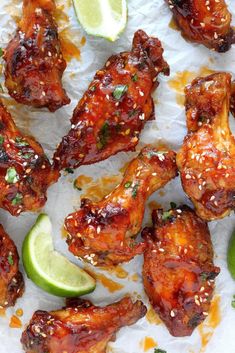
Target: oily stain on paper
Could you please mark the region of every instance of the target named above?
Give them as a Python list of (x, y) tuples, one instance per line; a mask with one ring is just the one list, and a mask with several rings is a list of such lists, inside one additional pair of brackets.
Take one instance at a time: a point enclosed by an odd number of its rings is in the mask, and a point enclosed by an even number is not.
[(178, 105), (183, 106), (184, 106), (185, 100), (184, 90), (186, 86), (192, 82), (192, 80), (198, 76), (206, 76), (214, 73), (215, 71), (211, 70), (211, 69), (204, 66), (198, 71), (200, 72), (193, 72), (185, 70), (186, 71), (178, 72), (176, 73), (175, 77), (168, 81), (168, 84), (170, 88), (177, 92), (176, 95), (176, 100)]
[(84, 270), (87, 272), (95, 279), (99, 282), (111, 293), (113, 293), (120, 290), (124, 288), (124, 286), (118, 283), (107, 277), (103, 274), (98, 273), (92, 270), (91, 269), (90, 267), (86, 266), (85, 265)]
[(205, 322), (198, 327), (199, 333), (201, 337), (201, 348), (200, 353), (204, 353), (208, 344), (214, 333), (216, 327), (220, 324), (221, 320), (220, 304), (221, 298), (219, 295), (215, 296), (213, 300), (212, 300), (210, 312), (208, 317)]

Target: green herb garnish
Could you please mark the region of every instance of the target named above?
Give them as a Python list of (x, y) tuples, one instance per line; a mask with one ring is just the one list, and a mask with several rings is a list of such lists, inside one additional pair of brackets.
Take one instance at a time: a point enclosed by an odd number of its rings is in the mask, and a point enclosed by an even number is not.
[(18, 192), (14, 198), (11, 203), (13, 203), (11, 204), (15, 206), (21, 204), (23, 199), (23, 195), (19, 193)]
[(120, 100), (127, 91), (128, 90), (128, 86), (126, 85), (117, 85), (113, 92), (113, 96), (116, 100)]
[(78, 191), (82, 191), (82, 188), (77, 185), (77, 179), (75, 179), (73, 184), (74, 188), (78, 190)]
[(154, 353), (168, 353), (166, 351), (158, 348), (155, 348), (154, 351)]
[(4, 93), (4, 90), (1, 83), (0, 86), (0, 92), (3, 93)]
[(0, 136), (0, 144), (1, 146), (4, 142), (4, 138), (1, 134)]
[(108, 139), (110, 135), (110, 128), (108, 122), (105, 122), (101, 128), (99, 134), (99, 142), (97, 144), (98, 149), (101, 149), (105, 147), (108, 141)]
[(97, 87), (96, 86), (92, 86), (91, 88), (90, 86), (90, 91), (94, 92), (95, 91)]
[(19, 179), (19, 177), (17, 173), (15, 168), (14, 167), (10, 167), (9, 169), (8, 167), (6, 174), (5, 179), (8, 183), (13, 184), (17, 183), (17, 182)]
[(171, 209), (175, 209), (177, 206), (175, 202), (170, 202)]
[[(233, 307), (235, 310), (235, 297), (231, 302), (232, 309)], [(233, 295), (233, 297), (234, 297), (234, 296)]]
[(130, 188), (132, 183), (129, 181), (124, 184), (125, 188)]
[(17, 146), (21, 147), (25, 146), (29, 146), (29, 143), (26, 141), (21, 137), (17, 137), (16, 136), (15, 141), (17, 145)]
[(12, 255), (9, 255), (7, 258), (9, 264), (12, 266), (14, 265), (14, 261)]
[(136, 198), (138, 190), (139, 184), (138, 183), (134, 185), (132, 189), (132, 197), (135, 198)]
[(163, 212), (162, 216), (162, 220), (165, 221), (171, 218), (172, 214), (172, 211), (171, 210)]
[(1, 47), (0, 49), (0, 57), (2, 57), (4, 53), (3, 49)]
[(139, 81), (137, 80), (139, 79), (137, 74), (134, 74), (132, 77), (132, 81), (135, 82)]
[(64, 169), (65, 171), (66, 172), (70, 174), (74, 174), (74, 170), (71, 168), (66, 168)]

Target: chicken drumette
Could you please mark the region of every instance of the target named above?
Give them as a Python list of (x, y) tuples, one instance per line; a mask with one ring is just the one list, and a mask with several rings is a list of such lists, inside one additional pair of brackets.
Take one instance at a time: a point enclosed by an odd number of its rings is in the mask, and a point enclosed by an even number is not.
[(207, 317), (213, 293), (214, 285), (214, 280), (220, 270), (213, 265), (213, 250), (208, 227), (205, 221), (201, 220), (190, 208), (184, 206), (177, 209), (170, 210), (166, 212), (158, 210), (153, 211), (153, 228), (145, 228), (142, 233), (147, 246), (144, 255), (143, 277), (145, 290), (155, 310), (166, 325), (170, 333), (174, 336), (184, 336), (191, 335), (195, 327), (198, 325)]
[(87, 301), (76, 299), (71, 303), (67, 302), (67, 307), (61, 310), (53, 312), (38, 311), (34, 314), (30, 323), (24, 332), (21, 340), (24, 350), (28, 353), (60, 353), (64, 352), (69, 353), (105, 353), (108, 342), (115, 339), (115, 335), (118, 330), (124, 326), (128, 326), (135, 323), (146, 314), (146, 308), (141, 301), (132, 302), (131, 298), (127, 297), (118, 302), (105, 307), (97, 307)]
[(17, 249), (14, 243), (6, 233), (0, 224), (0, 285), (0, 308), (14, 306), (17, 299), (22, 296), (24, 289), (24, 282), (22, 274), (18, 271), (19, 259)]
[(160, 150), (150, 147), (145, 147), (141, 152), (138, 157), (131, 162), (126, 171), (122, 182), (114, 191), (99, 202), (93, 203), (87, 199), (83, 199), (80, 210), (68, 216), (65, 221), (65, 227), (69, 234), (67, 241), (69, 245), (69, 249), (74, 255), (92, 263), (94, 265), (115, 265), (122, 262), (131, 260), (134, 256), (143, 252), (144, 247), (143, 243), (135, 244), (135, 238), (141, 227), (143, 219), (145, 207), (145, 201), (153, 192), (162, 187), (169, 181), (176, 176), (177, 172), (175, 161), (175, 153), (172, 151)]
[(232, 17), (224, 0), (165, 0), (173, 13), (174, 18), (180, 29), (184, 37), (190, 41), (202, 44), (209, 48), (220, 52), (224, 52), (228, 51), (233, 43), (235, 43), (235, 33), (231, 26)]
[(7, 47), (4, 56), (6, 63), (5, 77), (6, 81), (5, 83), (10, 95), (18, 102), (24, 104), (39, 107), (48, 107), (49, 111), (54, 111), (67, 104), (71, 101), (67, 96), (61, 82), (62, 75), (66, 67), (66, 63), (62, 56), (60, 42), (58, 37), (57, 26), (53, 17), (55, 10), (55, 5), (54, 0), (23, 0), (23, 14), (16, 34)]
[(163, 50), (160, 41), (155, 38), (149, 37), (142, 31), (140, 30), (135, 33), (131, 52), (126, 52), (110, 57), (103, 68), (98, 71), (88, 90), (77, 106), (71, 119), (72, 127), (67, 136), (64, 137), (55, 154), (54, 158), (55, 164), (59, 169), (68, 168), (75, 168), (82, 165), (94, 163), (105, 159), (121, 151), (125, 151), (134, 150), (138, 142), (140, 133), (146, 122), (154, 117), (154, 106), (151, 94), (154, 89), (158, 84), (157, 77), (159, 73), (169, 74), (169, 68), (163, 57)]
[(53, 170), (41, 146), (31, 137), (23, 136), (16, 127), (11, 116), (0, 101), (0, 191), (0, 207), (9, 211), (12, 215), (17, 216), (24, 211), (35, 211), (41, 208), (46, 203), (46, 192), (49, 186), (58, 180), (58, 172)]
[(180, 171), (183, 188), (194, 204), (198, 215), (202, 218), (208, 221), (225, 217), (235, 206), (235, 140), (230, 130), (228, 121), (230, 104), (231, 86), (231, 75), (227, 73), (216, 73), (207, 77), (195, 79), (190, 86), (186, 87), (186, 107), (188, 134), (177, 156), (177, 164)]

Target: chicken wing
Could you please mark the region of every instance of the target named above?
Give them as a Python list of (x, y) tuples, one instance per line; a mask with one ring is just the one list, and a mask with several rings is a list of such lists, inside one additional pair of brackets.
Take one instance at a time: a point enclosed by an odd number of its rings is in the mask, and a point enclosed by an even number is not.
[(91, 164), (105, 159), (121, 151), (125, 151), (134, 150), (138, 142), (139, 135), (145, 124), (148, 120), (153, 118), (154, 106), (151, 94), (154, 88), (158, 85), (157, 81), (157, 77), (159, 73), (169, 74), (169, 68), (162, 55), (163, 51), (160, 41), (155, 38), (149, 37), (142, 31), (140, 30), (135, 33), (131, 52), (127, 52), (112, 56), (103, 68), (97, 72), (95, 77), (84, 96), (78, 104), (71, 120), (72, 126), (67, 136), (64, 137), (55, 154), (54, 158), (56, 167), (60, 169), (67, 168), (74, 168), (86, 164)]
[(5, 79), (5, 83), (10, 95), (18, 102), (24, 104), (36, 107), (48, 107), (49, 111), (54, 111), (71, 102), (62, 86), (61, 80), (62, 75), (66, 67), (66, 63), (62, 56), (60, 42), (58, 37), (57, 26), (53, 17), (55, 10), (55, 5), (54, 0), (23, 0), (23, 15), (16, 34), (7, 47), (4, 56), (6, 62)]
[(36, 211), (44, 205), (46, 201), (46, 193), (47, 189), (50, 185), (58, 180), (59, 173), (53, 170), (41, 146), (31, 137), (23, 136), (16, 127), (11, 116), (0, 101), (0, 188), (1, 192), (0, 197), (0, 207), (9, 211), (12, 215), (17, 216), (24, 211)]
[(24, 332), (21, 340), (24, 350), (28, 353), (60, 353), (64, 352), (69, 353), (105, 353), (108, 342), (115, 339), (115, 335), (118, 330), (124, 326), (128, 326), (135, 323), (146, 314), (146, 308), (141, 301), (132, 302), (131, 298), (127, 297), (118, 302), (105, 307), (96, 307), (90, 302), (79, 299), (75, 299), (71, 304), (68, 301), (67, 307), (61, 310), (53, 312), (37, 311), (33, 316), (30, 323)]
[(235, 208), (235, 140), (230, 130), (228, 121), (231, 90), (231, 75), (227, 73), (217, 73), (203, 78), (198, 78), (193, 81), (191, 85), (186, 88), (186, 104), (187, 124), (189, 133), (185, 139), (183, 145), (177, 155), (177, 164), (180, 171), (183, 188), (194, 204), (198, 215), (203, 219), (208, 221), (222, 218), (229, 214), (231, 210)]
[(144, 213), (146, 200), (153, 192), (162, 187), (169, 181), (176, 176), (177, 172), (175, 161), (175, 154), (173, 151), (161, 150), (148, 146), (143, 149), (137, 158), (132, 161), (126, 171), (122, 183), (112, 192), (99, 202), (93, 203), (88, 199), (83, 199), (80, 210), (68, 216), (65, 221), (65, 227), (69, 234), (67, 240), (69, 246), (69, 250), (75, 255), (94, 265), (115, 265), (125, 261), (129, 261), (135, 256), (142, 253), (144, 248), (144, 243), (135, 244), (135, 239), (137, 234), (140, 230), (142, 224)]
[(220, 52), (224, 52), (228, 51), (233, 43), (235, 43), (235, 33), (231, 25), (232, 17), (224, 0), (208, 0), (210, 1), (202, 0), (166, 0), (173, 14), (175, 20), (185, 38), (193, 42), (196, 42), (204, 45), (209, 48)]
[(24, 282), (22, 274), (18, 271), (19, 259), (17, 249), (14, 243), (6, 233), (1, 225), (0, 226), (0, 279), (0, 308), (14, 306), (17, 299), (22, 296), (24, 289)]
[(143, 277), (145, 290), (155, 310), (166, 325), (170, 333), (174, 336), (186, 336), (191, 335), (196, 326), (204, 320), (208, 314), (213, 293), (215, 277), (219, 274), (220, 270), (213, 265), (213, 250), (208, 227), (205, 221), (201, 220), (190, 208), (184, 206), (179, 208), (170, 210), (166, 212), (159, 210), (153, 211), (153, 228), (145, 228), (142, 233), (147, 246), (144, 255)]
[(232, 84), (231, 100), (230, 104), (230, 108), (231, 112), (235, 118), (235, 81), (233, 81)]

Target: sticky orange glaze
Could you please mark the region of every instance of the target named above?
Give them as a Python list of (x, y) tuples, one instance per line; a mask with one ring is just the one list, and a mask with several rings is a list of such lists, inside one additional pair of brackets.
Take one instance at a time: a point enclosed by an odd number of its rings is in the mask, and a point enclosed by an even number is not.
[(78, 60), (80, 60), (81, 53), (79, 48), (73, 43), (72, 38), (72, 34), (68, 28), (66, 28), (59, 33), (59, 36), (61, 44), (61, 49), (64, 57), (67, 62), (71, 61), (74, 58)]
[[(100, 178), (95, 180), (87, 187), (85, 193), (81, 194), (81, 198), (87, 198), (93, 201), (99, 201), (113, 190), (120, 182), (122, 177), (121, 174), (120, 175), (106, 176)], [(76, 180), (76, 185), (80, 185), (79, 184)]]
[(124, 288), (124, 286), (118, 283), (107, 277), (103, 274), (92, 271), (90, 267), (85, 266), (85, 268), (84, 269), (94, 278), (98, 281), (111, 293), (113, 293), (120, 290)]
[(151, 337), (146, 336), (141, 342), (141, 346), (144, 352), (146, 352), (153, 348), (155, 348), (157, 344), (157, 342)]
[(104, 266), (103, 268), (102, 266), (102, 270), (108, 271), (110, 273), (116, 276), (117, 278), (124, 279), (128, 277), (128, 272), (120, 266), (116, 266), (112, 267), (113, 266), (108, 267)]
[(0, 317), (5, 317), (6, 315), (6, 309), (4, 308), (0, 308)]
[(16, 310), (16, 314), (18, 317), (22, 317), (24, 313), (22, 308), (20, 308)]
[(13, 315), (10, 320), (9, 327), (12, 328), (20, 328), (22, 327), (22, 323), (21, 321), (17, 316)]
[(174, 21), (174, 17), (172, 17), (170, 21), (168, 26), (170, 26), (168, 27), (174, 30), (179, 31), (180, 30), (175, 20)]
[(155, 201), (153, 200), (154, 201), (150, 201), (148, 204), (148, 206), (151, 212), (152, 211), (155, 209), (161, 208), (161, 205)]

